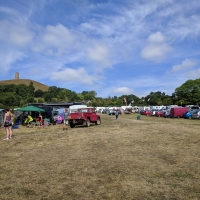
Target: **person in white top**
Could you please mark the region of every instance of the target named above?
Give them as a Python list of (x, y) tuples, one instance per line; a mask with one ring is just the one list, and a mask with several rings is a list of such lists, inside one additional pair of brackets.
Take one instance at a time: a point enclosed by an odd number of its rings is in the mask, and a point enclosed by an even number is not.
[(64, 118), (64, 123), (63, 130), (66, 130), (64, 129), (68, 130), (68, 125), (69, 121), (68, 123), (69, 113), (67, 108), (65, 109)]

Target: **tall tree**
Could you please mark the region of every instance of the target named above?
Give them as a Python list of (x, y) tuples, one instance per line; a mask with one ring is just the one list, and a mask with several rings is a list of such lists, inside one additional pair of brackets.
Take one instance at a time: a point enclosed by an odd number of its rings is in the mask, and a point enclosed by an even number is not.
[(188, 80), (179, 87), (175, 89), (174, 96), (175, 94), (176, 103), (185, 105), (188, 104), (199, 104), (200, 102), (200, 79), (195, 79), (197, 80)]
[(34, 93), (35, 89), (32, 81), (31, 81), (28, 87), (28, 91), (29, 95), (33, 97), (34, 95)]
[(36, 98), (41, 97), (43, 97), (44, 93), (41, 89), (39, 89), (35, 91), (34, 95)]

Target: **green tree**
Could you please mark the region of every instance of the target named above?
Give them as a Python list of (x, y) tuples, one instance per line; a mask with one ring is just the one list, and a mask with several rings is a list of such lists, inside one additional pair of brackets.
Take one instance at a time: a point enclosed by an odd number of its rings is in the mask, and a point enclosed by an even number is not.
[(84, 100), (89, 101), (87, 100), (91, 100), (95, 98), (97, 94), (94, 90), (90, 91), (84, 91), (81, 93), (84, 97)]
[(16, 86), (16, 94), (17, 94), (22, 97), (25, 98), (28, 96), (29, 92), (29, 91), (28, 87), (24, 84), (20, 84)]
[(53, 97), (53, 95), (51, 93), (47, 92), (44, 93), (44, 98), (45, 102), (51, 102), (51, 101)]
[(2, 93), (6, 90), (4, 90), (4, 85), (0, 85), (0, 93)]
[(48, 88), (48, 92), (54, 97), (57, 97), (58, 94), (61, 89), (62, 88), (59, 88), (55, 86), (51, 86)]
[(39, 98), (37, 102), (40, 103), (44, 103), (44, 99), (43, 98)]
[(14, 106), (15, 106), (15, 101), (16, 101), (14, 93), (10, 92), (6, 92), (8, 93), (5, 93), (2, 100), (4, 101), (2, 103), (7, 106), (9, 107)]
[(36, 98), (41, 97), (43, 97), (44, 93), (41, 89), (39, 89), (35, 91), (34, 95)]
[(66, 101), (67, 99), (67, 93), (66, 89), (61, 89), (63, 90), (60, 90), (57, 96), (58, 100), (62, 102)]
[(15, 92), (16, 90), (16, 85), (12, 84), (7, 84), (9, 85), (4, 85), (4, 92)]
[(171, 97), (167, 97), (163, 100), (163, 104), (164, 106), (173, 105), (173, 102)]
[(36, 99), (35, 101), (34, 97), (30, 96), (31, 97), (28, 97), (26, 101), (28, 102), (26, 103), (36, 103)]
[(33, 85), (33, 82), (31, 81), (28, 87), (28, 95), (29, 97), (27, 98), (34, 97), (34, 93), (35, 89)]
[(66, 95), (67, 99), (65, 100), (72, 101), (77, 101), (78, 97), (76, 93), (77, 92), (70, 91), (72, 90), (65, 89), (66, 91)]
[(176, 88), (174, 94), (173, 94), (175, 98), (177, 103), (181, 104), (181, 101), (183, 105), (190, 104), (199, 104), (200, 102), (200, 79), (195, 79), (197, 80), (188, 80), (180, 86), (181, 87)]
[(78, 94), (77, 95), (77, 100), (79, 101), (83, 101), (84, 99), (84, 95), (80, 93)]

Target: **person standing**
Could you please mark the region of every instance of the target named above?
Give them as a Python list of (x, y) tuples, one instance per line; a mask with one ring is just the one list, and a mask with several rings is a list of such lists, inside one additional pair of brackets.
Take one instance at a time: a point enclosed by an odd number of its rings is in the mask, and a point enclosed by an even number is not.
[(44, 123), (43, 122), (43, 118), (41, 112), (39, 115), (39, 126), (42, 126), (43, 128)]
[(63, 130), (66, 130), (64, 129), (68, 130), (68, 124), (69, 112), (67, 108), (66, 107), (64, 114), (64, 125)]
[(15, 115), (13, 114), (11, 108), (10, 111), (11, 118), (12, 124), (12, 126), (14, 126), (15, 120)]
[(12, 139), (12, 121), (11, 116), (10, 109), (6, 108), (5, 110), (6, 112), (4, 116), (4, 125), (6, 132), (6, 137), (3, 139), (6, 140)]
[(115, 113), (116, 119), (117, 120), (119, 115), (119, 111), (117, 109)]

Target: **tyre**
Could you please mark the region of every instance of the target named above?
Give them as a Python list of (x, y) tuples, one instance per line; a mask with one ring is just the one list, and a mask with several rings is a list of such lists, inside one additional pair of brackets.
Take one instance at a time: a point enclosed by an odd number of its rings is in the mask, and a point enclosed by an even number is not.
[(88, 118), (86, 121), (86, 127), (89, 127), (90, 125), (90, 120)]
[(75, 127), (75, 124), (71, 123), (70, 122), (70, 127), (73, 128)]
[(100, 125), (101, 123), (101, 119), (99, 117), (95, 123), (96, 125)]

